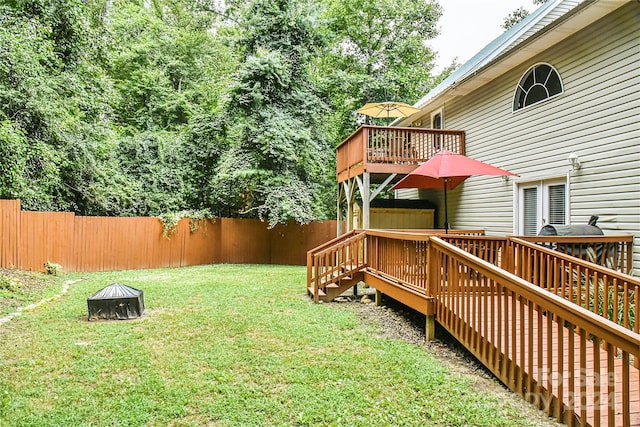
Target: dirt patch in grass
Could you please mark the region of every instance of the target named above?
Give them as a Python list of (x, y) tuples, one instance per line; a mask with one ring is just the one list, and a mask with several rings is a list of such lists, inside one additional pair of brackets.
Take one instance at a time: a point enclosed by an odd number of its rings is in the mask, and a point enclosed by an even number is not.
[(16, 310), (16, 309), (40, 300), (49, 294), (51, 289), (57, 287), (61, 281), (59, 277), (42, 273), (0, 268), (0, 314), (5, 314)]
[[(503, 402), (505, 409), (512, 408), (524, 417), (540, 426), (551, 427), (560, 427), (565, 425), (557, 422), (510, 390), (503, 384), (468, 351), (445, 330), (438, 325), (436, 331), (436, 340), (425, 343), (425, 316), (405, 306), (390, 298), (384, 297), (381, 305), (377, 306), (371, 302), (367, 303), (361, 303), (361, 298), (367, 293), (371, 294), (371, 290), (364, 289), (359, 291), (359, 296), (355, 298), (348, 296), (330, 304), (340, 306), (348, 306), (355, 310), (362, 319), (379, 327), (381, 338), (398, 339), (417, 346), (425, 346), (430, 354), (439, 360), (453, 375), (465, 377), (473, 384), (473, 388), (477, 391), (495, 396)], [(370, 299), (374, 298), (372, 294)]]

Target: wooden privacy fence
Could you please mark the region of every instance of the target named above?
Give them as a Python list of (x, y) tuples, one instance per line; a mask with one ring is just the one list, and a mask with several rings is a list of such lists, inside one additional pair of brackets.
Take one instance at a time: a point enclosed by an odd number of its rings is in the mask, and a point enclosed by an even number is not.
[(49, 262), (60, 264), (64, 271), (100, 271), (172, 267), (219, 263), (287, 264), (305, 265), (305, 252), (336, 235), (336, 221), (317, 222), (305, 225), (293, 224), (279, 225), (271, 229), (260, 220), (224, 218), (200, 221), (196, 230), (191, 232), (188, 218), (181, 220), (170, 239), (162, 237), (163, 223), (156, 217), (85, 217), (63, 212), (36, 212), (20, 211), (20, 200), (0, 200), (0, 267), (39, 271), (44, 271), (44, 263)]

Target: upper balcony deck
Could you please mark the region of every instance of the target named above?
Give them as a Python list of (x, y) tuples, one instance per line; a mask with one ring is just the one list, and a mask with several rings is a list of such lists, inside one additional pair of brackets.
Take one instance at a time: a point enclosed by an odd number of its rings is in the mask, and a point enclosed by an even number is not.
[(376, 177), (381, 177), (392, 173), (407, 174), (416, 168), (419, 164), (428, 160), (439, 150), (444, 149), (461, 154), (465, 154), (465, 131), (403, 127), (386, 127), (365, 125), (360, 127), (337, 147), (337, 181), (342, 182), (366, 172), (372, 173), (372, 182), (379, 181)]

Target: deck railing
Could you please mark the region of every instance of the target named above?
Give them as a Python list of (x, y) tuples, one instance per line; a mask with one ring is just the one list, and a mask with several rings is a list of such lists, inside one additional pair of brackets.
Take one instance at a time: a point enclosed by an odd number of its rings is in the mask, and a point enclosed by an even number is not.
[[(519, 239), (453, 235), (437, 236), (416, 232), (401, 232), (365, 230), (348, 237), (340, 245), (356, 237), (362, 244), (348, 251), (364, 255), (359, 262), (369, 279), (380, 278), (382, 284), (407, 289), (412, 296), (432, 300), (437, 321), (462, 343), (504, 383), (550, 415), (569, 425), (614, 426), (640, 425), (640, 336), (635, 316), (640, 282), (635, 278)], [(341, 257), (333, 251), (327, 258), (316, 257), (316, 261), (333, 262)], [(601, 307), (620, 307), (615, 315), (593, 309)], [(340, 271), (325, 266), (325, 272)]]
[(465, 154), (465, 136), (464, 131), (454, 130), (391, 127), (366, 126), (360, 127), (337, 147), (336, 159), (338, 180), (342, 181), (348, 177), (357, 175), (369, 165), (404, 165), (416, 165), (429, 159), (442, 148), (456, 153)]
[(307, 252), (307, 282), (308, 290), (313, 296), (315, 302), (319, 302), (320, 290), (331, 283), (335, 283), (350, 275), (355, 271), (359, 271), (366, 266), (365, 255), (365, 250), (366, 234), (361, 230), (353, 230)]
[[(512, 266), (508, 269), (519, 277), (535, 285), (545, 289), (598, 315), (638, 333), (640, 326), (637, 318), (640, 301), (640, 279), (580, 259), (518, 238), (509, 238), (509, 244), (512, 255)], [(624, 240), (628, 236), (617, 236), (618, 241)], [(615, 236), (608, 236), (603, 240), (614, 240)], [(605, 245), (618, 245), (606, 241)]]
[(367, 230), (368, 242), (367, 247), (368, 251), (367, 264), (370, 270), (384, 277), (390, 278), (406, 287), (425, 293), (427, 289), (427, 250), (429, 238), (433, 236), (464, 241), (477, 239), (484, 234), (484, 230), (449, 230), (449, 234), (445, 234), (445, 230), (405, 230), (401, 231)]
[[(637, 402), (640, 372), (631, 362), (640, 358), (640, 339), (639, 335), (472, 255), (459, 248), (433, 236), (429, 242), (431, 246), (429, 288), (436, 298), (436, 319), (509, 387), (559, 420), (568, 424), (623, 426), (635, 425), (640, 422), (640, 410)], [(470, 268), (475, 274), (466, 274)]]
[(425, 293), (427, 285), (427, 248), (430, 235), (419, 233), (398, 232), (367, 230), (368, 237), (368, 264), (370, 271), (385, 278), (389, 278), (406, 287)]
[(632, 266), (632, 255), (633, 235), (627, 235), (619, 236), (611, 235), (605, 236), (519, 236), (520, 239), (546, 247), (605, 267), (625, 273), (630, 273)]
[(504, 237), (472, 236), (454, 236), (453, 235), (439, 236), (444, 240), (463, 250), (496, 266), (505, 269), (509, 269), (505, 262), (508, 258), (506, 254), (508, 239)]

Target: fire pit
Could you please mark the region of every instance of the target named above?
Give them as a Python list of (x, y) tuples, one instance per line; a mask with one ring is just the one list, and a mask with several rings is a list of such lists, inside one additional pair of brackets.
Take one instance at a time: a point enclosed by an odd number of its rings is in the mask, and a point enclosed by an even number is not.
[(114, 283), (97, 292), (87, 299), (88, 309), (88, 320), (106, 319), (109, 320), (121, 320), (137, 318), (143, 315), (145, 309), (144, 306), (143, 291), (118, 283)]

